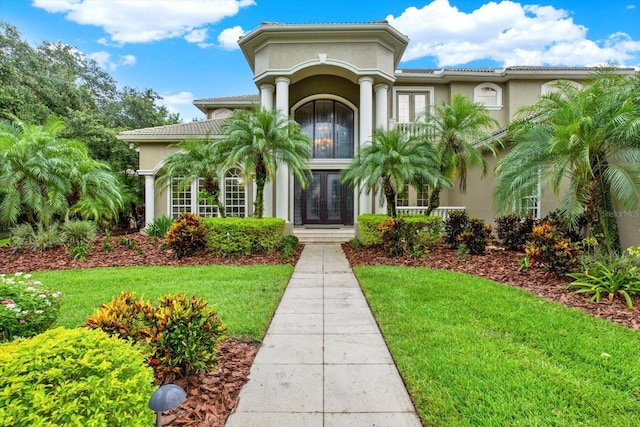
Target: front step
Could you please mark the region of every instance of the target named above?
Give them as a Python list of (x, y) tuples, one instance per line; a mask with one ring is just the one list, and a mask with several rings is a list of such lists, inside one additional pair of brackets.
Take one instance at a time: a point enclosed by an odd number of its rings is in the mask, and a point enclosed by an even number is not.
[(355, 231), (353, 227), (332, 229), (328, 228), (301, 228), (294, 228), (292, 234), (299, 238), (300, 243), (341, 243), (346, 242), (355, 237)]

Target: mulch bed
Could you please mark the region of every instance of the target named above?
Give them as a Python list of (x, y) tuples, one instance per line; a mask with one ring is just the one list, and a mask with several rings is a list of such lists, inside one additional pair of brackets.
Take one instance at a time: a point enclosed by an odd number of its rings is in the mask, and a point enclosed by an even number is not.
[[(594, 316), (617, 322), (633, 329), (640, 330), (640, 312), (636, 308), (629, 310), (622, 299), (610, 301), (605, 298), (599, 303), (589, 302), (587, 297), (577, 295), (565, 288), (567, 281), (560, 276), (535, 268), (518, 272), (522, 253), (496, 249), (489, 249), (486, 254), (461, 257), (445, 246), (439, 246), (423, 259), (404, 257), (388, 258), (380, 247), (354, 249), (346, 242), (342, 247), (351, 265), (389, 265), (443, 269), (473, 274), (524, 289), (549, 300), (582, 310)], [(107, 238), (113, 247), (113, 252), (104, 252), (102, 239), (96, 242), (86, 260), (74, 260), (63, 247), (44, 252), (19, 251), (12, 255), (12, 248), (0, 248), (0, 273), (5, 273), (121, 266), (245, 265), (297, 263), (303, 248), (301, 244), (293, 257), (286, 261), (281, 260), (280, 253), (266, 254), (234, 258), (221, 258), (203, 252), (190, 257), (176, 259), (171, 250), (162, 249), (162, 241), (135, 233), (123, 237), (135, 240), (136, 249), (128, 249), (119, 243), (120, 235)], [(224, 426), (226, 419), (237, 404), (241, 387), (247, 382), (251, 365), (258, 349), (258, 344), (229, 338), (219, 345), (217, 369), (174, 381), (188, 392), (184, 403), (177, 408), (163, 414), (163, 426)], [(640, 297), (634, 297), (634, 307), (640, 306)]]

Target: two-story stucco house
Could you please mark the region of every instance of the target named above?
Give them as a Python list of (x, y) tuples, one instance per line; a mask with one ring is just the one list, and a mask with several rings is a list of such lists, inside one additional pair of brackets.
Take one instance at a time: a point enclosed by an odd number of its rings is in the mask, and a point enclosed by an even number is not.
[[(216, 208), (198, 200), (198, 182), (185, 191), (159, 188), (155, 179), (165, 158), (177, 149), (169, 146), (188, 137), (221, 136), (220, 125), (234, 108), (248, 108), (255, 103), (284, 112), (296, 120), (310, 137), (313, 145), (312, 180), (304, 192), (285, 167), (278, 167), (276, 180), (265, 188), (265, 216), (283, 217), (293, 229), (327, 226), (353, 228), (360, 213), (386, 212), (378, 203), (378, 197), (346, 187), (340, 183), (340, 173), (349, 163), (359, 148), (370, 141), (373, 129), (408, 125), (421, 113), (458, 92), (476, 101), (484, 103), (501, 125), (505, 127), (521, 106), (536, 103), (555, 80), (566, 79), (580, 84), (594, 72), (592, 68), (509, 67), (502, 69), (397, 69), (409, 40), (386, 21), (354, 24), (315, 24), (295, 25), (264, 23), (240, 39), (239, 44), (253, 73), (258, 94), (233, 97), (199, 99), (193, 103), (206, 114), (207, 119), (196, 122), (122, 132), (118, 137), (139, 147), (140, 159), (139, 174), (145, 178), (146, 222), (163, 215), (174, 216), (185, 211), (207, 216), (216, 214)], [(441, 206), (463, 207), (472, 215), (493, 223), (496, 210), (491, 196), (494, 179), (491, 174), (481, 179), (479, 171), (472, 171), (468, 179), (467, 192), (463, 194), (454, 189), (441, 194)], [(254, 191), (250, 182), (243, 181), (239, 170), (220, 171), (224, 190), (224, 202), (229, 215), (252, 215)], [(557, 207), (554, 195), (549, 191), (542, 197), (533, 196), (531, 205), (534, 214), (543, 215)], [(620, 219), (623, 244), (630, 244), (626, 236), (638, 234), (640, 215)], [(426, 204), (425, 196), (410, 189), (398, 202), (400, 206), (420, 207)], [(489, 158), (490, 171), (497, 160)], [(634, 74), (632, 69), (622, 69), (622, 73)]]

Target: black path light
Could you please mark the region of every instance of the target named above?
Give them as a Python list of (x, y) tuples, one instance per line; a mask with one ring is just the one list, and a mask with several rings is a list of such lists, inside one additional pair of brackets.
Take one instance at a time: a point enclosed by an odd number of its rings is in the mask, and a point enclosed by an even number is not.
[(157, 427), (161, 427), (162, 423), (161, 422), (162, 412), (170, 410), (180, 405), (184, 400), (186, 396), (185, 390), (174, 384), (168, 384), (160, 387), (152, 394), (148, 404), (149, 408), (156, 412), (157, 423)]

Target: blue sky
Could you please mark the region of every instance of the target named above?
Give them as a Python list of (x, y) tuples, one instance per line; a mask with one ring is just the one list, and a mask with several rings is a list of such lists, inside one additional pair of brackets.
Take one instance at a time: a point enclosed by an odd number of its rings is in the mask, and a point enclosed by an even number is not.
[(164, 97), (163, 103), (185, 121), (204, 118), (202, 113), (190, 104), (193, 99), (257, 93), (250, 69), (236, 43), (239, 36), (255, 28), (263, 21), (290, 23), (328, 23), (363, 22), (386, 19), (411, 40), (399, 68), (446, 68), (464, 66), (500, 67), (514, 65), (578, 66), (612, 63), (640, 68), (640, 0), (531, 0), (497, 2), (465, 0), (323, 0), (319, 1), (293, 0), (0, 0), (0, 19), (16, 26), (26, 40), (34, 44), (46, 41), (70, 44), (102, 65), (120, 85), (141, 89), (152, 88)]

